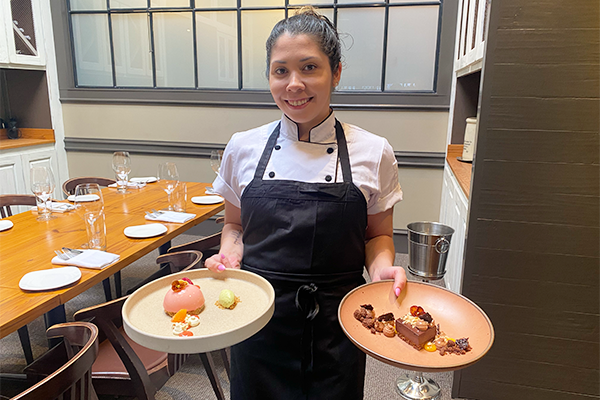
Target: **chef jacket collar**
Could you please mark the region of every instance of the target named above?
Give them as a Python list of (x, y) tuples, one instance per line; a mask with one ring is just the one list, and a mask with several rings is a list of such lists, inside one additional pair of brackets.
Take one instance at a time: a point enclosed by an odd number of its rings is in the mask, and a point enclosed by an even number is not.
[[(336, 143), (335, 128), (335, 116), (333, 110), (331, 110), (329, 116), (322, 122), (318, 125), (312, 128), (309, 135), (309, 142), (314, 143)], [(298, 128), (297, 124), (284, 114), (281, 120), (281, 127), (280, 134), (288, 139), (295, 141), (298, 141)]]

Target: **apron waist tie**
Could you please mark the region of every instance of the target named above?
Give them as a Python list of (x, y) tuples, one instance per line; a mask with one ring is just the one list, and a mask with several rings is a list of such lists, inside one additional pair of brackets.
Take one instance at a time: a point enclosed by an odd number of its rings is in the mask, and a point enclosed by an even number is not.
[(309, 284), (300, 286), (297, 290), (295, 300), (296, 307), (305, 317), (301, 346), (302, 350), (301, 369), (303, 377), (302, 382), (302, 387), (303, 393), (307, 393), (313, 376), (313, 321), (319, 312), (319, 305), (315, 295), (318, 288), (313, 282)]

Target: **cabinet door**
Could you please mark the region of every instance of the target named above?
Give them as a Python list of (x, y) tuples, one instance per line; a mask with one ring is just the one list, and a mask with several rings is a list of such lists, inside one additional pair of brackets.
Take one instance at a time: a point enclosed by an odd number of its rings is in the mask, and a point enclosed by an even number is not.
[(39, 0), (0, 0), (3, 4), (2, 12), (7, 44), (10, 63), (14, 64), (29, 65), (45, 65), (43, 46), (44, 48), (44, 41), (42, 36), (40, 6)]
[(58, 198), (63, 199), (62, 192), (60, 188), (58, 164), (55, 150), (53, 149), (47, 149), (28, 152), (21, 155), (21, 158), (24, 180), (28, 189), (30, 186), (30, 176), (29, 172), (31, 167), (38, 166), (47, 166), (52, 169), (55, 182), (55, 189), (52, 194), (53, 198), (57, 198), (57, 193), (59, 194)]
[(10, 60), (9, 59), (8, 44), (7, 33), (7, 25), (9, 21), (6, 17), (10, 15), (10, 10), (8, 1), (0, 0), (0, 64), (8, 64)]
[(20, 156), (10, 155), (0, 157), (0, 194), (22, 194), (26, 193), (26, 188), (25, 183), (23, 180), (23, 170)]

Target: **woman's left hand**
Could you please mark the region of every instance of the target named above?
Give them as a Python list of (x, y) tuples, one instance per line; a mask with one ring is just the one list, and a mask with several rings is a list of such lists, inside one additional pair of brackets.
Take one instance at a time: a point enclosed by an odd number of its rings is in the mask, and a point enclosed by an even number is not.
[(406, 284), (406, 274), (404, 268), (397, 266), (390, 266), (377, 269), (373, 272), (371, 278), (373, 282), (386, 279), (394, 279), (394, 291), (396, 296), (398, 296), (404, 288)]

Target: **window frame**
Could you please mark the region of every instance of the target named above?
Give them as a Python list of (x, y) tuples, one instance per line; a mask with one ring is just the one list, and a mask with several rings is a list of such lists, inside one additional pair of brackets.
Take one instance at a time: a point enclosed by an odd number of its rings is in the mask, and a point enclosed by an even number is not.
[[(268, 90), (246, 89), (192, 89), (145, 87), (103, 87), (75, 86), (74, 46), (72, 40), (67, 0), (50, 0), (51, 5), (60, 94), (61, 101), (67, 103), (86, 103), (192, 105), (227, 107), (276, 108), (276, 106)], [(332, 96), (332, 107), (339, 109), (376, 110), (399, 109), (449, 110), (456, 20), (459, 0), (434, 0), (429, 2), (418, 2), (402, 3), (402, 6), (431, 5), (439, 5), (440, 19), (438, 26), (438, 41), (434, 79), (434, 91), (374, 91), (346, 92), (336, 90)], [(284, 7), (246, 7), (239, 10), (281, 9)], [(356, 4), (336, 4), (337, 8), (358, 8)], [(113, 83), (116, 82), (115, 77), (116, 72), (113, 65)], [(298, 5), (288, 6), (286, 1), (285, 11)], [(209, 11), (202, 8), (192, 8), (196, 11)], [(384, 6), (389, 0), (384, 3), (369, 6)], [(387, 39), (387, 31), (383, 41), (385, 47)], [(160, 12), (171, 9), (154, 9)], [(385, 71), (385, 58), (382, 66)], [(222, 9), (216, 8), (210, 11), (217, 11)], [(100, 11), (105, 14), (111, 11)], [(74, 14), (81, 13), (73, 10)]]

